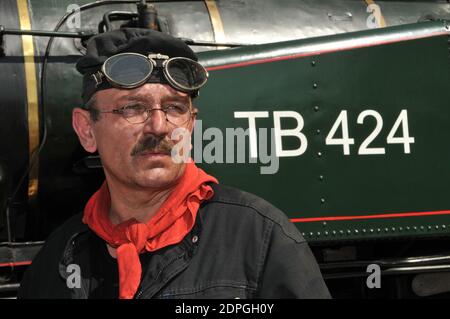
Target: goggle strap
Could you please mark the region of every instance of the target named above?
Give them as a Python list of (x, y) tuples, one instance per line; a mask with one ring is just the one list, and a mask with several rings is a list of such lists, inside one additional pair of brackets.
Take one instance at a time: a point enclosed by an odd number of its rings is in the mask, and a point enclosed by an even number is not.
[(103, 74), (99, 71), (98, 71), (91, 75), (93, 78), (95, 82), (95, 87), (97, 88), (103, 81)]

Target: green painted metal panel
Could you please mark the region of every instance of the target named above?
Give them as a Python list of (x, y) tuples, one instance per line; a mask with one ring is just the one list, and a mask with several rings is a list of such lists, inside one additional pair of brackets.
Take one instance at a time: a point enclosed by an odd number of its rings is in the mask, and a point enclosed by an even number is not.
[[(320, 38), (206, 53), (201, 56), (202, 61), (209, 66), (210, 80), (198, 101), (203, 132), (213, 126), (221, 130), (226, 141), (226, 128), (249, 128), (249, 119), (235, 117), (234, 112), (268, 112), (269, 117), (256, 119), (256, 128), (274, 128), (274, 111), (295, 111), (304, 119), (304, 127), (301, 131), (307, 139), (307, 150), (299, 156), (279, 158), (279, 170), (274, 174), (261, 175), (261, 157), (257, 163), (249, 163), (249, 138), (246, 139), (246, 163), (207, 163), (194, 152), (195, 159), (224, 183), (233, 185), (262, 196), (284, 211), (298, 226), (308, 240), (317, 241), (414, 236), (448, 235), (450, 226), (450, 203), (448, 184), (450, 173), (449, 121), (450, 117), (450, 64), (447, 27), (444, 22), (433, 22)], [(326, 145), (326, 137), (343, 110), (347, 111), (349, 138), (354, 138), (354, 144), (349, 145), (349, 155), (344, 155), (343, 145)], [(414, 138), (414, 143), (409, 144), (410, 154), (405, 149), (405, 144), (389, 144), (386, 138), (401, 114), (408, 115), (395, 131), (395, 137), (403, 137), (403, 125), (407, 123), (409, 136)], [(378, 125), (381, 129), (367, 148), (384, 148), (384, 154), (363, 154), (362, 146)], [(208, 140), (203, 136), (203, 152), (208, 153), (212, 145), (220, 145), (226, 159), (226, 146), (219, 135)], [(300, 147), (299, 137), (282, 137), (283, 149), (291, 150)], [(282, 129), (294, 129), (298, 123), (291, 118), (281, 118)], [(338, 126), (335, 138), (342, 138), (342, 126)], [(197, 150), (200, 134), (194, 137)], [(370, 110), (366, 118), (357, 120)]]

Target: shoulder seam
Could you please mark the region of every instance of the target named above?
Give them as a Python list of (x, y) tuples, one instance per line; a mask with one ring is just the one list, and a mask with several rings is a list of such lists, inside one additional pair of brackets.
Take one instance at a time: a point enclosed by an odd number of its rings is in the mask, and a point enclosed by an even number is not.
[(228, 204), (245, 207), (249, 208), (253, 210), (257, 213), (264, 218), (269, 220), (274, 224), (278, 226), (286, 236), (297, 243), (307, 242), (305, 241), (307, 240), (299, 241), (294, 238), (289, 234), (288, 234), (282, 226), (280, 222), (263, 213), (256, 207), (248, 203), (237, 202), (230, 200), (212, 199), (214, 200), (210, 200), (204, 205), (207, 206), (208, 204), (215, 203), (219, 203)]

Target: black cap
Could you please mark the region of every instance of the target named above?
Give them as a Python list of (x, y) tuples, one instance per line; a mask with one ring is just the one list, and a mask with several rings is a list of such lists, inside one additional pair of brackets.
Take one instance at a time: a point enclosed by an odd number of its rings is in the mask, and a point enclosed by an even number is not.
[(183, 41), (164, 33), (148, 29), (132, 28), (124, 28), (95, 35), (87, 41), (87, 50), (86, 55), (80, 58), (76, 65), (77, 70), (83, 75), (83, 83), (82, 92), (83, 104), (87, 102), (95, 92), (102, 89), (111, 88), (108, 84), (96, 87), (96, 83), (92, 76), (95, 72), (99, 71), (106, 59), (119, 53), (130, 52), (139, 53), (145, 55), (152, 53), (158, 53), (172, 57), (185, 57), (197, 61), (199, 60), (196, 55), (188, 45)]

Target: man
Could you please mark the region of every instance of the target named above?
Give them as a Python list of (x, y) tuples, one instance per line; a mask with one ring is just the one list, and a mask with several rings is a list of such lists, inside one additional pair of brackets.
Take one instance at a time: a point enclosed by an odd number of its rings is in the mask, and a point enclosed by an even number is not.
[(98, 35), (89, 40), (86, 55), (78, 61), (77, 68), (83, 75), (83, 99), (86, 107), (73, 109), (73, 127), (86, 151), (99, 153), (106, 177), (104, 184), (89, 200), (82, 214), (73, 217), (50, 236), (24, 276), (19, 293), (20, 298), (311, 298), (328, 298), (329, 294), (313, 256), (305, 240), (284, 214), (262, 199), (239, 190), (220, 185), (217, 180), (200, 169), (191, 161), (186, 162), (174, 160), (172, 152), (179, 139), (171, 139), (175, 130), (182, 129), (192, 133), (197, 110), (192, 104), (192, 100), (207, 80), (207, 72), (197, 61), (197, 55), (182, 41), (155, 31), (140, 29), (122, 29)]

